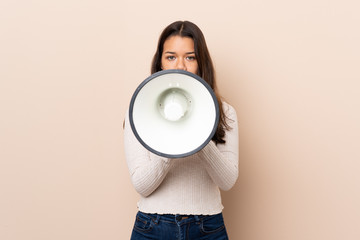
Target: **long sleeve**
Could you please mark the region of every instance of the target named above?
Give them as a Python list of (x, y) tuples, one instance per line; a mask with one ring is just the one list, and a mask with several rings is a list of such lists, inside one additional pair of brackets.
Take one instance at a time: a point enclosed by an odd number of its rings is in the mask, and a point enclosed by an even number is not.
[(235, 111), (229, 104), (224, 104), (225, 113), (229, 121), (230, 130), (226, 131), (225, 139), (226, 143), (224, 144), (216, 144), (212, 141), (198, 153), (203, 160), (207, 171), (216, 185), (223, 190), (229, 190), (235, 183), (238, 177), (238, 135), (237, 116)]
[(144, 147), (139, 143), (132, 131), (129, 122), (128, 111), (125, 118), (124, 137), (125, 155), (131, 178), (133, 184), (136, 191), (141, 195), (145, 197), (150, 195), (161, 183), (165, 177), (169, 170), (172, 164), (170, 159), (164, 158), (151, 153)]
[(174, 159), (170, 159), (155, 155), (142, 146), (136, 138), (131, 129), (127, 112), (125, 122), (124, 135), (125, 155), (129, 170), (132, 182), (136, 190), (140, 195), (140, 199), (138, 203), (139, 210), (147, 213), (170, 214), (192, 214), (203, 215), (216, 214), (221, 212), (223, 208), (221, 200), (221, 194), (219, 189), (227, 190), (231, 188), (236, 181), (238, 174), (238, 131), (236, 114), (234, 109), (229, 105), (224, 103), (223, 107), (226, 115), (229, 119), (228, 123), (232, 129), (226, 131), (225, 139), (227, 143), (215, 145), (212, 141), (200, 151), (192, 155), (182, 158)]

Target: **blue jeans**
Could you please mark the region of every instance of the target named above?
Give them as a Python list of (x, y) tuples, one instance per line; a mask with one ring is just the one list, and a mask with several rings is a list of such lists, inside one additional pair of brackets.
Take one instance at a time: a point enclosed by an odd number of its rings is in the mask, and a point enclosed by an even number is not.
[(228, 238), (223, 218), (222, 213), (214, 215), (175, 215), (167, 214), (163, 215), (155, 214), (148, 214), (139, 211), (136, 216), (135, 224), (132, 233), (131, 240), (141, 240), (145, 239), (162, 240), (228, 240)]

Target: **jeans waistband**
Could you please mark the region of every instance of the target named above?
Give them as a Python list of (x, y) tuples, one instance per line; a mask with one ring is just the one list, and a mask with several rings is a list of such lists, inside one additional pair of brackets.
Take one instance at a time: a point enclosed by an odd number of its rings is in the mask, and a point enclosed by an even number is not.
[(141, 213), (150, 217), (156, 223), (158, 223), (161, 219), (161, 221), (165, 221), (175, 223), (183, 221), (190, 222), (194, 222), (192, 221), (198, 222), (203, 218), (207, 216), (208, 215), (190, 215), (172, 214), (152, 214), (140, 212)]

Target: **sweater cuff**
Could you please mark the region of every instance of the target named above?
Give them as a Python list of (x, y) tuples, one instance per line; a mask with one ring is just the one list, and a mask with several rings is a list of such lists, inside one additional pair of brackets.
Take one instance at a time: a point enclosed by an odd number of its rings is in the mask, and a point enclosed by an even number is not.
[(150, 158), (154, 160), (155, 159), (159, 161), (161, 161), (167, 164), (169, 164), (171, 161), (171, 159), (164, 157), (158, 155), (151, 152), (150, 153)]

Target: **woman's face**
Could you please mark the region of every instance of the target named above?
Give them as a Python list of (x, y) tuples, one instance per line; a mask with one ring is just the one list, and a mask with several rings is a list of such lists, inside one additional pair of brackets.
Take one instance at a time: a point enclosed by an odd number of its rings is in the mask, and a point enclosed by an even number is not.
[(187, 71), (192, 73), (197, 74), (198, 70), (198, 65), (197, 60), (195, 55), (194, 44), (194, 40), (188, 37), (175, 36), (171, 36), (164, 42), (163, 51), (161, 59), (161, 66), (163, 70), (172, 69), (179, 69)]

